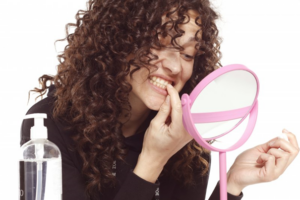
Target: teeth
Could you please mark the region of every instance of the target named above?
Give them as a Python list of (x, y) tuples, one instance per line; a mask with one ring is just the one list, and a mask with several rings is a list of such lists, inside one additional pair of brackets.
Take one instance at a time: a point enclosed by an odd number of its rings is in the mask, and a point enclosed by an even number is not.
[(171, 83), (167, 81), (157, 77), (154, 76), (150, 78), (150, 82), (156, 86), (157, 86), (163, 89), (166, 89), (167, 84), (171, 84)]

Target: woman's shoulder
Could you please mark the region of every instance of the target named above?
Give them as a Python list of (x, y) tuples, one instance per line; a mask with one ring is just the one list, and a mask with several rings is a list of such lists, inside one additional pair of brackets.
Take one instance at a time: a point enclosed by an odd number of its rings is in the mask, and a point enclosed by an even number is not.
[(47, 96), (41, 100), (37, 102), (29, 108), (26, 114), (26, 115), (30, 114), (39, 113), (43, 113), (47, 114), (47, 118), (51, 117), (52, 119), (52, 112), (54, 104), (55, 98), (54, 100), (53, 94), (55, 91), (55, 86), (53, 85), (51, 85), (48, 90)]
[[(48, 135), (47, 139), (57, 145), (63, 155), (62, 159), (64, 163), (70, 163), (75, 166), (80, 170), (81, 162), (79, 156), (76, 152), (74, 146), (74, 142), (72, 138), (75, 132), (65, 129), (68, 126), (62, 120), (54, 119), (53, 116), (53, 111), (55, 99), (53, 95), (55, 88), (53, 85), (51, 85), (48, 92), (47, 97), (39, 101), (29, 108), (26, 115), (30, 114), (39, 113), (44, 113), (48, 116), (44, 121), (44, 125), (47, 129)], [(34, 119), (24, 119), (21, 126), (21, 137), (20, 146), (30, 140), (30, 130), (34, 123)]]
[(37, 113), (43, 113), (47, 114), (47, 120), (49, 117), (52, 118), (52, 112), (54, 104), (55, 99), (51, 96), (48, 96), (46, 97), (32, 105), (28, 110), (26, 113), (26, 115)]
[[(38, 113), (43, 113), (47, 115), (47, 117), (44, 121), (44, 126), (47, 128), (48, 132), (48, 139), (53, 142), (56, 143), (71, 143), (72, 141), (69, 136), (67, 131), (65, 129), (65, 125), (59, 121), (53, 118), (53, 111), (55, 99), (52, 95), (55, 89), (53, 85), (51, 85), (48, 92), (47, 97), (39, 101), (30, 107), (26, 113), (26, 115)], [(24, 119), (22, 123), (21, 130), (21, 145), (30, 140), (30, 128), (35, 125), (34, 124), (34, 120), (35, 119), (32, 118), (28, 119)]]

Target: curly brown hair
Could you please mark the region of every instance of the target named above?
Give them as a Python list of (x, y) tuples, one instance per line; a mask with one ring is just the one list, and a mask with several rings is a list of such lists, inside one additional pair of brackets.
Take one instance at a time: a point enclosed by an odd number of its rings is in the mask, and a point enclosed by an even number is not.
[[(221, 54), (219, 49), (221, 40), (218, 35), (218, 31), (215, 22), (219, 15), (211, 8), (209, 0), (114, 0), (90, 0), (87, 5), (87, 11), (79, 10), (76, 15), (76, 24), (70, 23), (66, 24), (66, 38), (56, 41), (62, 41), (67, 39), (68, 43), (63, 52), (57, 56), (59, 61), (58, 70), (55, 76), (44, 75), (39, 78), (41, 89), (35, 88), (29, 92), (29, 99), (31, 91), (40, 93), (39, 97), (44, 95), (49, 87), (46, 83), (49, 81), (55, 85), (53, 117), (63, 119), (69, 126), (65, 128), (76, 131), (73, 138), (76, 144), (76, 149), (83, 161), (82, 172), (86, 179), (86, 192), (91, 195), (95, 190), (101, 191), (105, 188), (116, 184), (116, 177), (112, 175), (112, 164), (115, 159), (124, 160), (127, 152), (122, 135), (122, 124), (117, 119), (125, 108), (130, 113), (131, 107), (128, 97), (132, 87), (126, 80), (126, 76), (131, 75), (142, 67), (148, 68), (151, 60), (159, 58), (150, 52), (151, 48), (161, 49), (166, 47), (159, 40), (159, 35), (165, 37), (169, 34), (172, 38), (172, 45), (176, 48), (182, 48), (176, 44), (175, 39), (185, 33), (177, 26), (184, 22), (189, 10), (195, 10), (198, 14), (195, 23), (200, 27), (195, 36), (198, 44), (196, 45), (197, 54), (195, 58), (192, 75), (180, 92), (180, 96), (184, 93), (190, 93), (201, 80), (215, 69), (221, 66), (220, 62)], [(194, 174), (197, 169), (200, 177), (207, 173), (209, 165), (207, 158), (209, 151), (204, 149), (194, 139), (171, 158), (165, 166), (162, 174), (169, 175), (187, 185), (192, 185), (194, 181)], [(175, 20), (171, 19), (162, 24), (162, 17), (165, 13), (167, 17), (174, 13), (179, 17)], [(172, 34), (166, 25), (171, 25), (177, 34)], [(69, 27), (75, 27), (74, 33), (68, 33)], [(128, 55), (134, 55), (132, 59), (128, 59)], [(135, 66), (134, 70), (130, 71), (130, 66)], [(200, 32), (202, 36), (197, 37)]]

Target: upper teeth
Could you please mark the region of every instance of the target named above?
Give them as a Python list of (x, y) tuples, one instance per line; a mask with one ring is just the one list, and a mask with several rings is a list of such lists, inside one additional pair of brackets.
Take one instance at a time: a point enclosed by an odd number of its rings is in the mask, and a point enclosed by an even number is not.
[(166, 88), (167, 84), (171, 84), (171, 82), (169, 81), (164, 80), (160, 78), (153, 76), (150, 78), (150, 82), (155, 85), (164, 89)]

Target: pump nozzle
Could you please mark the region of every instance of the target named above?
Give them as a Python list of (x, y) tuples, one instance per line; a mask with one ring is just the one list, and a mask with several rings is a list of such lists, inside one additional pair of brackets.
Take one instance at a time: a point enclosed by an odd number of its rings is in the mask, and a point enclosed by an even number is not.
[(47, 114), (43, 113), (33, 113), (35, 114), (30, 114), (25, 116), (24, 119), (27, 119), (34, 118), (34, 125), (35, 126), (31, 127), (31, 139), (47, 139), (47, 129), (44, 125), (44, 117), (45, 119), (47, 118)]

